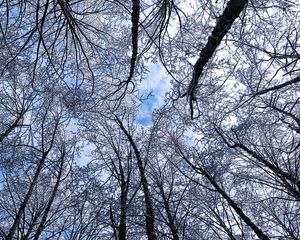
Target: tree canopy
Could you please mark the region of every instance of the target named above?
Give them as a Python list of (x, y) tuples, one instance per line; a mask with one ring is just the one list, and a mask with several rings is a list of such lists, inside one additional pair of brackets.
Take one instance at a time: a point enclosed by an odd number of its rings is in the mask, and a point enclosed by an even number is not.
[[(0, 4), (0, 238), (7, 240), (53, 239), (74, 240), (115, 239), (119, 240), (162, 239), (186, 240), (215, 239), (247, 240), (252, 239), (300, 239), (300, 3), (295, 0), (86, 0), (2, 0)], [(148, 105), (151, 97), (158, 99), (157, 92), (143, 87), (158, 79), (163, 79), (169, 88), (155, 109), (151, 106), (150, 124), (140, 122), (140, 108)], [(149, 72), (153, 64), (158, 72)]]

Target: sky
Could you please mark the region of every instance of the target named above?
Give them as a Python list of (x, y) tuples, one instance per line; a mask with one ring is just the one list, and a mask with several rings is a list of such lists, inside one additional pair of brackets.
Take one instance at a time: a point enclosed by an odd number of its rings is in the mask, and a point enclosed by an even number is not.
[(137, 119), (137, 123), (145, 127), (149, 126), (151, 123), (151, 117), (153, 110), (160, 107), (164, 104), (165, 94), (171, 87), (170, 79), (167, 75), (163, 67), (160, 63), (151, 63), (149, 67), (149, 72), (146, 78), (140, 83), (139, 88), (140, 92), (145, 96), (149, 96), (143, 103), (140, 108), (138, 114)]
[[(163, 66), (159, 63), (151, 63), (149, 66), (149, 72), (147, 76), (138, 86), (139, 90), (143, 96), (148, 96), (141, 105), (138, 113), (136, 122), (144, 127), (149, 127), (151, 124), (151, 119), (154, 109), (161, 107), (164, 103), (165, 95), (168, 90), (170, 90), (171, 86), (170, 79), (165, 72)], [(96, 147), (92, 144), (85, 141), (80, 143), (84, 146), (81, 150), (81, 155), (76, 157), (76, 163), (80, 166), (84, 166), (90, 162), (91, 158), (92, 152)], [(71, 124), (71, 130), (76, 132), (77, 128), (77, 121), (74, 120)]]

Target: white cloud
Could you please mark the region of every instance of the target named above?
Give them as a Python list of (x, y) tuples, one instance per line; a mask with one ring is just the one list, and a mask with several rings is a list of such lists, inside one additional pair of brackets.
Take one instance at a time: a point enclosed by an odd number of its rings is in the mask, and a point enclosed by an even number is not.
[(139, 123), (145, 126), (150, 124), (151, 119), (151, 115), (154, 109), (158, 108), (164, 104), (166, 91), (167, 92), (171, 87), (170, 79), (167, 75), (163, 67), (160, 63), (151, 63), (149, 66), (149, 71), (148, 75), (146, 79), (140, 83), (139, 88), (140, 92), (146, 97), (147, 96), (149, 97), (145, 100), (140, 108), (138, 116), (138, 123)]

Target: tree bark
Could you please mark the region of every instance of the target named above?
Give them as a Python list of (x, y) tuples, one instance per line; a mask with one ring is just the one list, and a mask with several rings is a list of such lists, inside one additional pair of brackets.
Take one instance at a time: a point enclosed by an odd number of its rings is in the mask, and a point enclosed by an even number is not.
[(163, 186), (159, 186), (160, 192), (162, 196), (163, 200), (163, 202), (167, 215), (168, 221), (168, 225), (170, 229), (174, 240), (179, 240), (178, 231), (175, 223), (174, 218), (172, 215), (171, 210), (168, 199), (167, 198), (164, 191)]
[(270, 240), (268, 236), (264, 234), (262, 230), (249, 218), (233, 199), (225, 192), (208, 172), (203, 168), (202, 167), (193, 165), (185, 156), (181, 150), (178, 145), (178, 147), (177, 148), (179, 152), (181, 157), (198, 173), (206, 177), (216, 190), (227, 202), (235, 211), (239, 216), (245, 223), (247, 225), (251, 228), (258, 238), (262, 240)]
[(127, 131), (122, 122), (115, 114), (115, 117), (116, 121), (127, 138), (134, 151), (135, 156), (137, 160), (137, 164), (140, 176), (144, 194), (144, 197), (146, 209), (146, 229), (147, 235), (149, 240), (156, 240), (157, 238), (155, 231), (154, 222), (154, 213), (153, 208), (152, 201), (149, 189), (149, 185), (145, 174), (145, 168), (144, 168), (140, 152), (133, 139), (129, 132)]
[(65, 155), (65, 149), (63, 149), (62, 155), (60, 158), (61, 161), (57, 178), (53, 189), (52, 194), (48, 202), (45, 210), (41, 221), (35, 234), (34, 239), (34, 240), (38, 240), (41, 234), (44, 229), (47, 219), (49, 213), (54, 200), (57, 192), (58, 190), (59, 185), (61, 181), (63, 170)]
[(193, 120), (193, 111), (192, 104), (195, 99), (195, 93), (198, 86), (199, 79), (205, 66), (209, 60), (213, 55), (216, 49), (220, 44), (222, 40), (229, 30), (235, 20), (243, 10), (248, 2), (248, 0), (230, 0), (221, 16), (219, 18), (216, 25), (213, 30), (212, 34), (209, 37), (207, 42), (205, 46), (200, 53), (200, 56), (194, 66), (193, 75), (188, 90), (186, 94), (189, 98), (191, 110), (191, 116)]
[[(8, 234), (5, 239), (6, 240), (12, 240), (15, 233), (20, 222), (21, 218), (24, 213), (26, 207), (33, 192), (34, 188), (36, 185), (38, 181), (39, 176), (43, 168), (48, 155), (52, 148), (54, 143), (54, 139), (58, 126), (58, 122), (56, 122), (52, 135), (52, 137), (51, 142), (49, 147), (45, 152), (43, 148), (43, 153), (41, 158), (39, 162), (33, 177), (33, 179), (25, 196), (18, 210), (15, 218), (13, 224), (9, 230)], [(44, 115), (44, 121), (45, 119), (46, 115), (45, 117)], [(44, 141), (44, 139), (41, 140)]]

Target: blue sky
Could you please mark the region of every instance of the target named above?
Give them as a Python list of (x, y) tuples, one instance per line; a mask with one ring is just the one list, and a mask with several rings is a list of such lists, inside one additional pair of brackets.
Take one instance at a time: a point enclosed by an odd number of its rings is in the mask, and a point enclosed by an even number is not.
[[(170, 80), (167, 76), (163, 67), (158, 63), (151, 63), (149, 66), (149, 72), (147, 76), (138, 86), (140, 93), (146, 98), (143, 103), (140, 107), (137, 117), (136, 123), (141, 125), (147, 127), (151, 125), (151, 117), (154, 109), (160, 107), (164, 104), (165, 94), (171, 87)], [(91, 154), (95, 147), (93, 144), (84, 141), (80, 143), (83, 147), (81, 150), (81, 155), (76, 157), (76, 163), (80, 166), (85, 166), (91, 159)], [(77, 122), (74, 118), (70, 125), (70, 130), (76, 132), (77, 130)]]
[(139, 112), (137, 120), (138, 123), (144, 126), (146, 126), (150, 125), (151, 121), (151, 115), (154, 109), (158, 104), (157, 98), (155, 95), (151, 95), (144, 101), (139, 110)]
[(138, 123), (144, 126), (149, 126), (151, 123), (151, 116), (154, 109), (162, 106), (164, 102), (165, 94), (170, 88), (171, 84), (170, 85), (170, 80), (167, 76), (161, 64), (157, 63), (151, 63), (149, 67), (149, 71), (148, 75), (145, 80), (143, 80), (139, 87), (141, 94), (148, 97), (143, 103), (140, 108), (137, 118), (137, 123)]

